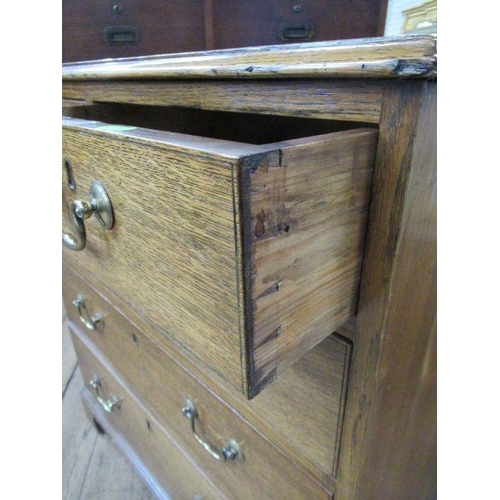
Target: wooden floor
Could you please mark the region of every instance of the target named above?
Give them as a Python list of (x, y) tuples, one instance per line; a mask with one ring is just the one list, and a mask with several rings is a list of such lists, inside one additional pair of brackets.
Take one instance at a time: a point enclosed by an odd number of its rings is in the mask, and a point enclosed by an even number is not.
[(106, 435), (99, 434), (93, 424), (85, 414), (79, 393), (84, 384), (78, 365), (67, 326), (67, 319), (63, 307), (62, 340), (62, 469), (62, 500), (149, 500), (155, 498), (121, 452)]

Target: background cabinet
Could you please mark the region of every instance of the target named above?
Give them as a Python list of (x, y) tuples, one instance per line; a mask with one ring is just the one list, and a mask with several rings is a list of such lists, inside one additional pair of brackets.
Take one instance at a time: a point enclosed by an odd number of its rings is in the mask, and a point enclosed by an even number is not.
[(271, 2), (267, 0), (193, 0), (178, 2), (171, 0), (120, 0), (96, 1), (64, 0), (62, 4), (62, 54), (63, 62), (157, 54), (300, 42), (332, 40), (379, 36), (383, 35), (387, 0), (279, 0)]

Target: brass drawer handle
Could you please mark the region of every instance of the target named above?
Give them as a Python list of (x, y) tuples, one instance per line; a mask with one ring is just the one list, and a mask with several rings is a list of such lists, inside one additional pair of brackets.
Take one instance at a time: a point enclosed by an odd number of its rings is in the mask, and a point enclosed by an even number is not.
[(98, 323), (102, 321), (102, 316), (98, 313), (91, 317), (89, 321), (83, 314), (83, 310), (86, 310), (85, 301), (82, 295), (80, 293), (74, 301), (73, 300), (73, 305), (77, 308), (80, 320), (85, 325), (87, 329), (94, 331)]
[(71, 205), (72, 219), (76, 233), (76, 236), (66, 233), (62, 233), (62, 243), (68, 248), (75, 251), (80, 251), (84, 249), (86, 245), (86, 233), (84, 220), (89, 218), (94, 214), (104, 228), (108, 230), (112, 228), (114, 222), (113, 213), (111, 202), (104, 187), (96, 181), (93, 181), (90, 190), (90, 202), (86, 202), (81, 200), (74, 200)]
[(309, 40), (314, 38), (314, 34), (315, 30), (314, 24), (310, 22), (304, 23), (284, 23), (280, 25), (279, 30), (279, 35), (280, 39), (286, 41), (290, 40), (294, 41), (301, 40)]
[(233, 440), (229, 440), (225, 446), (220, 451), (200, 437), (195, 428), (195, 421), (198, 417), (198, 413), (194, 405), (190, 399), (186, 399), (184, 408), (182, 410), (183, 415), (190, 420), (192, 433), (196, 439), (211, 456), (220, 461), (233, 460), (240, 454), (240, 446)]
[(96, 374), (90, 382), (89, 381), (90, 386), (94, 389), (96, 398), (97, 400), (106, 412), (110, 413), (115, 410), (120, 409), (120, 400), (115, 396), (110, 397), (112, 398), (107, 399), (103, 398), (100, 393), (102, 387), (101, 380)]

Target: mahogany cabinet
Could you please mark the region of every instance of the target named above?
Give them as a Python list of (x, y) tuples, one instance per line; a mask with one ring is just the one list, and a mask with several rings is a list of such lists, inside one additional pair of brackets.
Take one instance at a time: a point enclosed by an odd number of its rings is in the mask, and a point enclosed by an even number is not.
[(84, 0), (62, 0), (62, 62), (108, 58), (125, 57), (262, 45), (345, 39), (383, 35), (387, 5), (387, 0), (305, 0), (301, 1), (281, 0), (185, 0), (181, 2), (173, 0)]

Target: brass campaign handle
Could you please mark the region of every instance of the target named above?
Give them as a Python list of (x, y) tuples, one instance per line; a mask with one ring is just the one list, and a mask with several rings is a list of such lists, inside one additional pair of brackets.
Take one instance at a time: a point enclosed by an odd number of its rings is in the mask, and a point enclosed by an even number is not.
[(190, 399), (185, 399), (185, 405), (182, 409), (183, 415), (190, 420), (192, 433), (196, 439), (209, 454), (214, 458), (220, 461), (233, 460), (240, 454), (240, 446), (233, 440), (229, 440), (227, 444), (220, 451), (215, 447), (207, 442), (196, 432), (195, 421), (198, 417), (198, 413), (195, 406)]
[(76, 234), (72, 235), (67, 233), (62, 233), (62, 244), (73, 251), (80, 251), (84, 249), (86, 245), (86, 232), (84, 220), (89, 218), (94, 214), (104, 228), (108, 230), (112, 228), (114, 221), (113, 212), (111, 202), (104, 187), (98, 181), (93, 181), (90, 190), (90, 201), (74, 200), (71, 204), (71, 211), (73, 223)]

